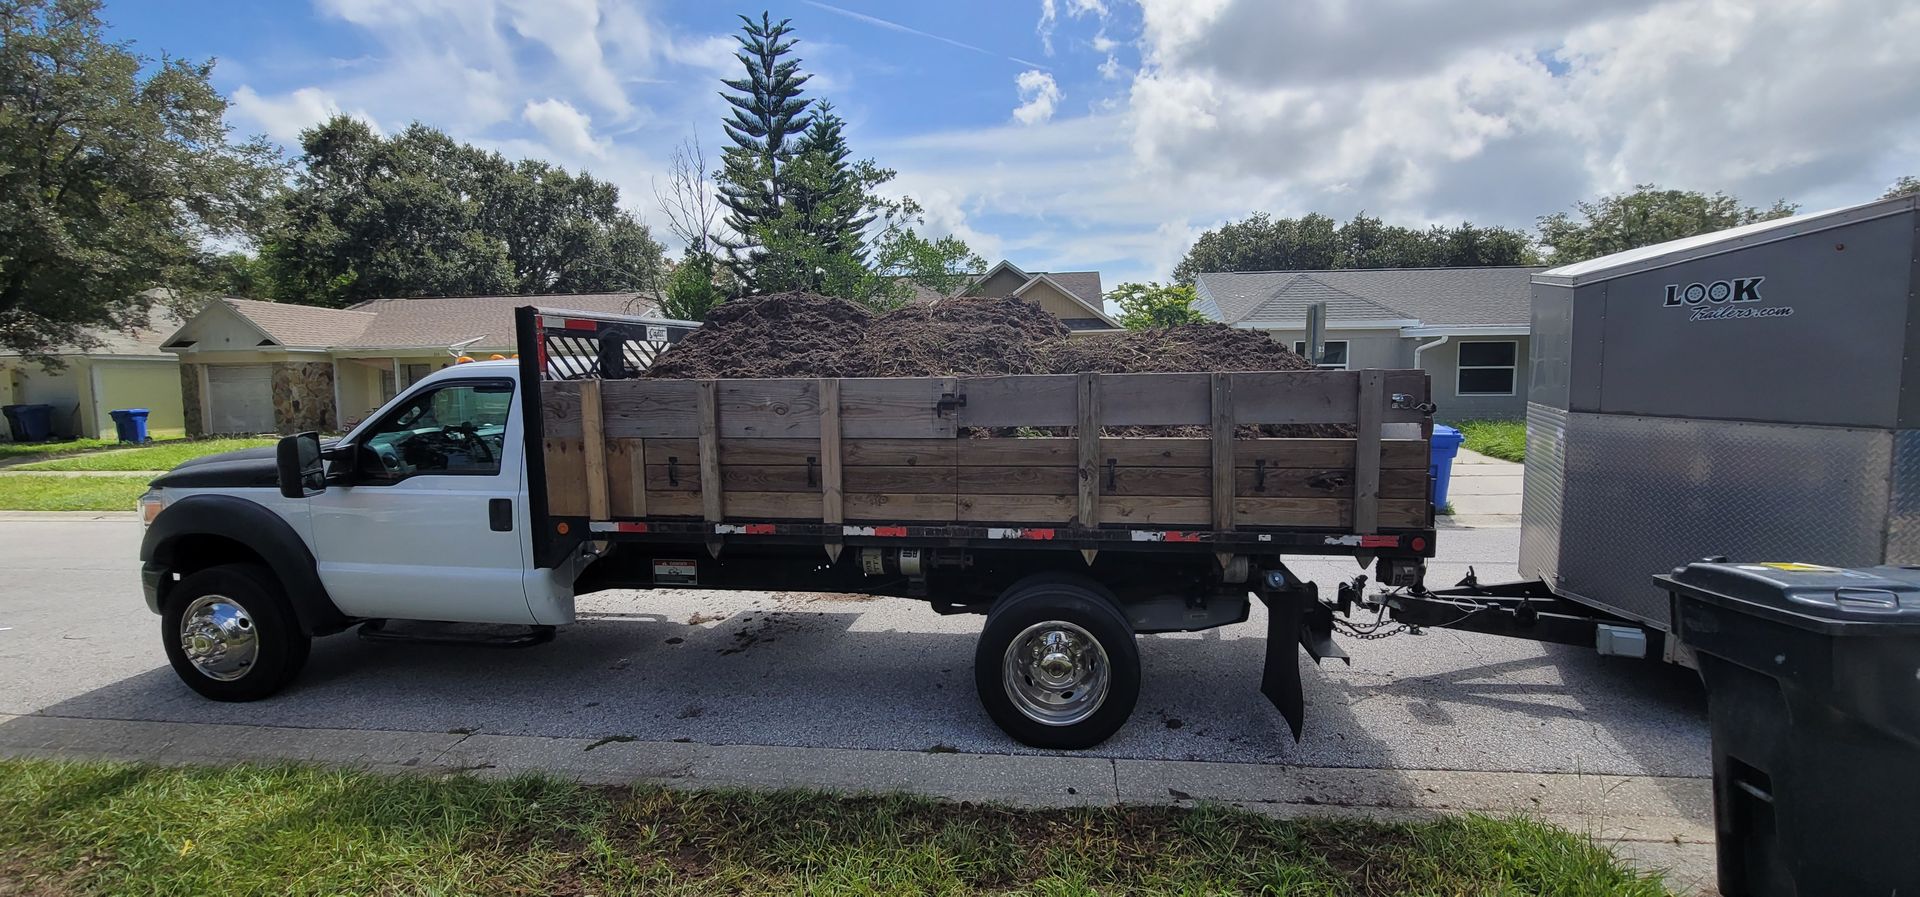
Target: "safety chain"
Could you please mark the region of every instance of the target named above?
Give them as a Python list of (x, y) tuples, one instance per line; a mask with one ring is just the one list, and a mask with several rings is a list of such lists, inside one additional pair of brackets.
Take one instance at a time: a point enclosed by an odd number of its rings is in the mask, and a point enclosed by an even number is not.
[(1336, 616), (1332, 621), (1334, 629), (1346, 636), (1358, 640), (1375, 640), (1382, 639), (1410, 631), (1410, 627), (1403, 623), (1388, 623), (1382, 622), (1364, 626), (1352, 623)]

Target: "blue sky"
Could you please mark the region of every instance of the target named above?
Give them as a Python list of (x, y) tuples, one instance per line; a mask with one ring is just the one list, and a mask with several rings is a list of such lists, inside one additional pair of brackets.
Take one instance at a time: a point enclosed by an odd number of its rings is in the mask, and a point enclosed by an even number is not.
[[(1900, 175), (1920, 172), (1920, 4), (1894, 0), (1475, 0), (1003, 0), (951, 3), (792, 0), (765, 7), (795, 22), (812, 95), (831, 99), (847, 119), (855, 152), (901, 172), (892, 188), (923, 203), (931, 232), (960, 234), (990, 261), (1004, 257), (1028, 269), (1097, 269), (1112, 283), (1163, 278), (1200, 231), (1249, 212), (1375, 214), (1408, 225), (1465, 221), (1522, 227), (1579, 199), (1641, 183), (1733, 192), (1758, 205), (1782, 197), (1815, 209), (1869, 199)], [(145, 52), (218, 59), (215, 83), (233, 99), (232, 125), (291, 145), (300, 129), (336, 111), (359, 116), (390, 133), (417, 119), (512, 156), (538, 156), (618, 182), (629, 207), (661, 230), (652, 188), (680, 140), (697, 135), (713, 160), (723, 140), (718, 78), (733, 75), (734, 14), (763, 8), (628, 0), (341, 0), (109, 2), (105, 14), (115, 33)]]

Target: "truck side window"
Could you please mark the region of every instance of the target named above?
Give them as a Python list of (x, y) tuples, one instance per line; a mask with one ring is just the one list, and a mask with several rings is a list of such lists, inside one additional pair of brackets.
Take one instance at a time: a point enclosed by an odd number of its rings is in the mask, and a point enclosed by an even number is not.
[(494, 475), (499, 472), (514, 388), (510, 380), (452, 383), (413, 396), (367, 431), (362, 443), (371, 453), (362, 455), (365, 465), (377, 459), (380, 469), (360, 471), (363, 475), (396, 480), (418, 474)]

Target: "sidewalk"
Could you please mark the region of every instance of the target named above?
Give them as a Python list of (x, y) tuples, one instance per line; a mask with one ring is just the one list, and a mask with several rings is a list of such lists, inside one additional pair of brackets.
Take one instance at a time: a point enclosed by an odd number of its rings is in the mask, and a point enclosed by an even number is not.
[(504, 776), (535, 772), (601, 784), (649, 783), (682, 788), (817, 789), (841, 793), (907, 792), (942, 799), (1046, 807), (1133, 804), (1224, 804), (1275, 816), (1354, 816), (1413, 821), (1445, 813), (1525, 814), (1591, 836), (1630, 863), (1665, 872), (1681, 894), (1709, 890), (1713, 867), (1711, 783), (1705, 779), (1534, 773), (1322, 768), (1262, 764), (1114, 759), (1073, 755), (1039, 756), (735, 745), (485, 734), (189, 724), (42, 716), (0, 716), (0, 756), (103, 759), (178, 765), (290, 761), (340, 765), (388, 772)]
[(1444, 522), (1463, 527), (1510, 527), (1519, 525), (1521, 512), (1524, 465), (1494, 458), (1461, 448), (1453, 463), (1448, 498), (1454, 512), (1451, 520), (1440, 518)]

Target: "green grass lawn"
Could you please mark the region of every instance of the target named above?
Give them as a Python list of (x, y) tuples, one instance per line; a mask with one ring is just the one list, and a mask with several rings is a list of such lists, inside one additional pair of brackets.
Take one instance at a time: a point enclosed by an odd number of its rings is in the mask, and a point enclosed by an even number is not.
[(1465, 421), (1453, 425), (1463, 433), (1465, 448), (1492, 457), (1515, 462), (1525, 462), (1526, 434), (1524, 421)]
[(148, 488), (149, 477), (140, 476), (96, 476), (64, 477), (9, 474), (0, 470), (0, 510), (69, 511), (134, 511), (138, 497)]
[(188, 460), (206, 455), (242, 449), (275, 445), (275, 438), (214, 438), (212, 439), (171, 441), (113, 451), (79, 455), (18, 465), (11, 469), (22, 470), (119, 471), (164, 471)]
[(1661, 882), (1631, 873), (1586, 839), (1536, 822), (1468, 816), (1415, 825), (1325, 820), (1278, 820), (1237, 811), (1148, 807), (1032, 811), (894, 797), (850, 799), (798, 792), (756, 793), (588, 787), (549, 780), (400, 777), (300, 767), (167, 768), (95, 763), (0, 761), (0, 892), (32, 894), (856, 894), (1246, 894), (1339, 895), (1436, 894), (1665, 895)]
[[(33, 443), (11, 442), (0, 442), (0, 461), (23, 458), (48, 457), (115, 448), (122, 445), (115, 440), (83, 438), (60, 442)], [(155, 442), (180, 440), (182, 436), (155, 437)]]

